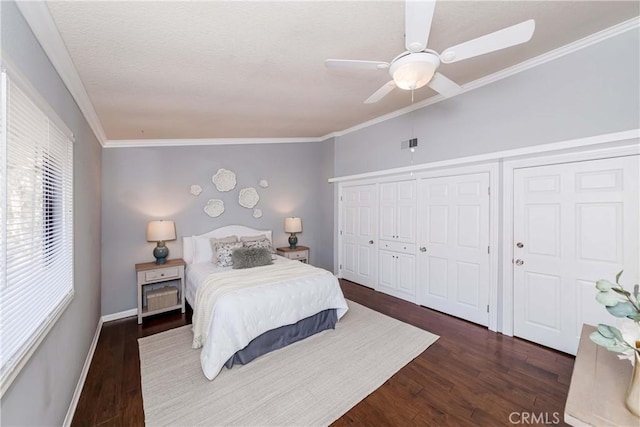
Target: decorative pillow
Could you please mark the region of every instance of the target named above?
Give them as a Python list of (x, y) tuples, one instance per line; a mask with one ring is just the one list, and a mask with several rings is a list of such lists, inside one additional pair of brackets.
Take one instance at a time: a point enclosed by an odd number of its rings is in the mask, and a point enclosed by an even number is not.
[(252, 236), (242, 236), (240, 237), (240, 241), (245, 242), (255, 241), (257, 240), (268, 239), (266, 235), (264, 234), (260, 234), (262, 235)]
[(220, 243), (231, 243), (238, 242), (238, 240), (237, 236), (233, 235), (221, 238), (211, 238), (209, 239), (211, 244)]
[(217, 258), (216, 243), (233, 243), (238, 242), (237, 236), (232, 235), (227, 237), (219, 238), (209, 238), (210, 247), (211, 249), (211, 253), (210, 262), (217, 263)]
[(215, 253), (215, 260), (218, 266), (223, 267), (233, 266), (232, 254), (233, 250), (242, 247), (242, 242), (219, 242), (212, 245)]
[(232, 255), (232, 259), (233, 269), (241, 269), (267, 265), (272, 264), (271, 255), (268, 249), (264, 248), (250, 248), (242, 247), (233, 250)]
[(264, 236), (261, 239), (249, 241), (242, 241), (242, 243), (243, 247), (248, 248), (263, 248), (267, 249), (270, 253), (275, 253), (274, 249), (273, 248), (269, 239)]

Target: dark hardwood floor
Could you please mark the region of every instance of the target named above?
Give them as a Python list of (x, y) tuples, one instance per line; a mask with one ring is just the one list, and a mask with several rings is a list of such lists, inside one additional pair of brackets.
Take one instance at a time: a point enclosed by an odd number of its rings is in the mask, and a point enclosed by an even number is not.
[[(439, 335), (440, 339), (391, 378), (382, 386), (337, 420), (334, 425), (401, 426), (417, 425), (448, 426), (474, 426), (529, 425), (532, 418), (545, 424), (562, 425), (564, 408), (574, 361), (574, 357), (518, 339), (497, 334), (477, 325), (412, 304), (346, 281), (341, 281), (345, 297), (383, 313)], [(137, 325), (137, 317), (106, 323), (103, 328), (73, 420), (72, 426), (133, 426), (144, 425), (137, 338), (191, 323), (191, 315), (189, 311), (185, 314), (168, 314), (145, 318), (143, 325)]]

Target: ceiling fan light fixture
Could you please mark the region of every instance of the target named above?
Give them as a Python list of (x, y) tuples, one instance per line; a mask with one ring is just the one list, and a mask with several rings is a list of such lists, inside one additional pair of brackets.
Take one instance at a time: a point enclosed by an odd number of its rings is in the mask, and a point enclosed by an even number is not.
[(391, 65), (389, 71), (397, 87), (406, 90), (411, 90), (418, 89), (426, 85), (432, 78), (440, 63), (438, 56), (427, 52), (409, 54), (394, 61)]

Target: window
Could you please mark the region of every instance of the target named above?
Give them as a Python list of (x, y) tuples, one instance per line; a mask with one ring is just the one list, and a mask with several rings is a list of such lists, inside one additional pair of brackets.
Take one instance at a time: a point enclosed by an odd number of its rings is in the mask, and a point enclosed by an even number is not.
[(22, 367), (73, 298), (73, 145), (71, 133), (40, 97), (27, 85), (2, 73), (0, 94), (0, 223), (2, 227), (0, 233), (0, 370), (3, 394)]

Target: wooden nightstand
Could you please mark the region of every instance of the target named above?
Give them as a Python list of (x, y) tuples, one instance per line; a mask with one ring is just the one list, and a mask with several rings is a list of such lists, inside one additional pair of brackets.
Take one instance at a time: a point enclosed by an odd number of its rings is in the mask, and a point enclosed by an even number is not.
[[(142, 318), (147, 316), (177, 309), (181, 309), (182, 314), (185, 312), (185, 293), (184, 276), (185, 262), (181, 259), (172, 259), (163, 264), (157, 264), (154, 262), (136, 264), (137, 280), (138, 314), (138, 324), (142, 324)], [(174, 280), (179, 280), (177, 299), (177, 304), (171, 305), (165, 307), (152, 310), (148, 310), (147, 306), (143, 304), (143, 288), (148, 285), (160, 283)]]
[(298, 245), (294, 250), (289, 247), (283, 247), (277, 248), (277, 254), (286, 258), (300, 261), (304, 263), (308, 263), (309, 257), (309, 248), (304, 246), (300, 246)]

